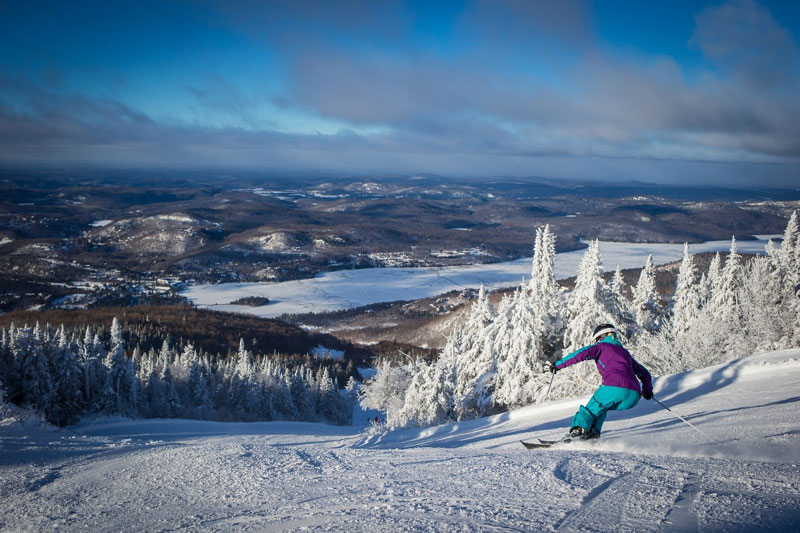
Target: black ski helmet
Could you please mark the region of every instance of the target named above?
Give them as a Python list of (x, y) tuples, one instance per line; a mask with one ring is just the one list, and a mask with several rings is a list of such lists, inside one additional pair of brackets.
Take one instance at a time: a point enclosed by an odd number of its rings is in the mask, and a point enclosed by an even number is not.
[(595, 342), (604, 336), (609, 333), (617, 334), (618, 333), (614, 325), (609, 323), (607, 323), (598, 326), (595, 328), (591, 339)]

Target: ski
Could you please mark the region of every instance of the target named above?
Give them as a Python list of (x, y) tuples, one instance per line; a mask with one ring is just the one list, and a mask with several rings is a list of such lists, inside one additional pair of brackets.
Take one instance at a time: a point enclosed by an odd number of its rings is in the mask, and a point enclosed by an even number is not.
[(519, 441), (528, 449), (533, 449), (548, 448), (554, 445), (559, 444), (572, 442), (570, 439), (548, 440), (542, 439), (538, 439), (538, 442), (533, 442)]
[(530, 449), (537, 449), (548, 448), (552, 446), (554, 444), (549, 443), (539, 442), (530, 442), (520, 441), (525, 448)]
[(555, 440), (538, 439), (537, 438), (538, 442), (533, 442), (519, 441), (528, 449), (535, 449), (548, 448), (560, 444), (568, 444), (572, 442), (578, 442), (585, 441), (592, 442), (597, 439), (586, 439), (578, 438), (574, 439), (567, 437), (561, 439)]
[(559, 443), (566, 443), (570, 442), (570, 439), (549, 440), (542, 439), (538, 439), (540, 443), (544, 444), (551, 445)]

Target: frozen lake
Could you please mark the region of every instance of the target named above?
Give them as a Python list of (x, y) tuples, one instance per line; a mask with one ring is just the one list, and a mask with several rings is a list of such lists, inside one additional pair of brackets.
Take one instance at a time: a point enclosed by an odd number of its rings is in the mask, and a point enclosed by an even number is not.
[[(532, 258), (528, 257), (509, 262), (440, 268), (375, 268), (339, 271), (320, 274), (316, 278), (281, 282), (206, 284), (192, 286), (182, 293), (196, 305), (224, 311), (251, 314), (269, 318), (287, 314), (335, 311), (384, 302), (425, 298), (451, 291), (478, 287), (482, 284), (489, 289), (515, 286), (530, 276)], [(681, 260), (684, 244), (632, 243), (600, 242), (600, 251), (605, 270), (615, 270), (618, 264), (622, 269), (642, 267), (648, 255), (653, 255), (656, 265)], [(574, 276), (584, 253), (584, 249), (557, 254), (555, 268), (558, 280)], [(690, 246), (690, 252), (694, 254), (729, 250), (731, 241), (711, 241)], [(737, 242), (740, 253), (762, 253), (769, 238), (780, 236), (758, 236), (758, 240)], [(249, 296), (269, 297), (270, 304), (259, 307), (229, 305), (232, 301)]]

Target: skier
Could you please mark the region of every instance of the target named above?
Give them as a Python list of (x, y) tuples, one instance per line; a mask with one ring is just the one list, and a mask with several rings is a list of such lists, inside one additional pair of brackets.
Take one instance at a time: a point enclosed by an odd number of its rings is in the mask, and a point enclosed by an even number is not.
[(637, 362), (622, 345), (618, 338), (618, 332), (612, 324), (603, 324), (595, 328), (592, 338), (594, 344), (579, 349), (567, 355), (550, 366), (550, 371), (554, 373), (571, 365), (589, 359), (594, 360), (602, 377), (602, 385), (594, 394), (586, 406), (581, 405), (571, 422), (570, 431), (564, 440), (599, 438), (608, 410), (624, 410), (632, 408), (638, 403), (640, 396), (649, 400), (653, 397), (651, 376), (647, 369)]

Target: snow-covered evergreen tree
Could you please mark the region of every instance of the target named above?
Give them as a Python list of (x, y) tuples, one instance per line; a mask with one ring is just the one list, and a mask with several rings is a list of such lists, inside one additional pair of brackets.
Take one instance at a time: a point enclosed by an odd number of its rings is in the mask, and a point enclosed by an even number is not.
[(164, 370), (162, 378), (164, 390), (165, 410), (165, 416), (169, 418), (174, 418), (181, 415), (183, 408), (177, 388), (171, 372), (170, 365), (167, 365)]
[(306, 420), (309, 419), (314, 411), (314, 401), (307, 385), (307, 381), (304, 377), (304, 367), (299, 367), (290, 379), (289, 393), (296, 410), (298, 418)]
[(696, 279), (696, 269), (692, 256), (689, 251), (688, 243), (685, 243), (682, 261), (679, 269), (674, 292), (668, 310), (669, 322), (673, 335), (679, 336), (688, 331), (697, 319), (702, 303), (702, 295)]
[(0, 336), (0, 391), (8, 398), (8, 393), (7, 384), (14, 382), (19, 382), (18, 371), (11, 348), (11, 344), (10, 340), (14, 334), (15, 327), (12, 322), (9, 331), (2, 329)]
[(657, 289), (655, 275), (655, 268), (652, 255), (649, 255), (643, 268), (641, 271), (639, 279), (633, 291), (631, 303), (631, 314), (633, 315), (637, 328), (641, 331), (654, 332), (658, 329), (662, 310)]
[(162, 371), (169, 365), (172, 364), (174, 358), (173, 356), (173, 352), (170, 346), (169, 338), (165, 338), (162, 343), (158, 356), (157, 365)]
[(756, 257), (749, 261), (742, 277), (739, 298), (741, 317), (740, 335), (742, 347), (746, 352), (787, 348), (791, 346), (791, 334), (796, 317), (790, 306), (782, 305), (781, 285), (779, 276), (776, 275), (768, 257)]
[(704, 307), (698, 322), (700, 329), (699, 352), (707, 354), (706, 365), (718, 363), (725, 359), (725, 354), (729, 353), (738, 349), (743, 349), (742, 338), (741, 308), (739, 299), (743, 273), (741, 257), (738, 253), (735, 238), (731, 242), (730, 252), (718, 274), (710, 274), (711, 292), (709, 300)]
[(52, 378), (48, 362), (42, 350), (43, 346), (36, 340), (37, 336), (41, 339), (41, 335), (36, 335), (30, 328), (16, 328), (14, 337), (10, 341), (18, 379), (18, 383), (9, 383), (10, 386), (16, 386), (12, 394), (21, 397), (21, 403), (46, 413), (51, 407), (53, 400), (53, 391)]
[(376, 374), (372, 379), (369, 386), (365, 387), (362, 399), (362, 407), (369, 409), (374, 409), (382, 411), (386, 414), (387, 427), (400, 427), (404, 421), (401, 417), (401, 412), (405, 403), (405, 396), (416, 370), (412, 365), (391, 365), (388, 360), (384, 360), (378, 367)]
[[(495, 311), (489, 300), (488, 294), (482, 284), (479, 289), (478, 297), (472, 305), (467, 319), (460, 331), (459, 335), (455, 340), (458, 342), (457, 351), (462, 354), (466, 354), (478, 342), (482, 335), (483, 330), (491, 324), (495, 316)], [(459, 357), (456, 363), (460, 374), (460, 369), (470, 365), (470, 357)]]
[(767, 251), (774, 276), (779, 280), (781, 305), (788, 309), (795, 318), (785, 340), (790, 343), (795, 344), (800, 343), (800, 229), (798, 229), (798, 213), (794, 210), (787, 224), (780, 247), (776, 247), (771, 243)]
[(440, 424), (448, 420), (450, 416), (452, 398), (447, 395), (442, 385), (443, 379), (442, 374), (445, 370), (443, 366), (436, 363), (427, 364), (423, 361), (417, 361), (414, 367), (414, 373), (404, 397), (404, 402), (397, 416), (397, 423), (402, 426), (409, 425), (424, 427), (425, 426)]
[(739, 321), (739, 301), (738, 296), (742, 281), (743, 270), (741, 257), (738, 252), (735, 238), (732, 238), (730, 250), (711, 298), (711, 304), (717, 316), (721, 321), (734, 327)]
[(800, 229), (798, 226), (798, 218), (797, 211), (794, 211), (790, 217), (784, 232), (782, 242), (777, 254), (777, 258), (784, 275), (789, 277), (791, 281), (797, 282), (800, 275), (798, 261), (800, 261)]
[(152, 367), (146, 379), (144, 386), (144, 393), (147, 406), (145, 412), (146, 416), (153, 417), (164, 417), (168, 416), (168, 408), (164, 384), (155, 367)]
[(607, 288), (602, 277), (603, 270), (599, 248), (599, 241), (595, 240), (591, 242), (580, 263), (574, 290), (568, 297), (567, 312), (568, 321), (564, 335), (564, 348), (566, 352), (571, 352), (585, 345), (591, 341), (591, 333), (598, 324), (612, 322), (613, 317), (607, 306), (609, 299), (607, 295)]
[(196, 417), (201, 419), (207, 417), (211, 407), (211, 394), (208, 381), (208, 372), (205, 366), (201, 362), (197, 353), (192, 344), (187, 344), (184, 350), (183, 358), (188, 361), (189, 366), (187, 382), (189, 393), (189, 400)]
[(341, 418), (341, 412), (340, 397), (338, 393), (338, 389), (331, 378), (330, 374), (326, 366), (319, 382), (318, 407), (317, 412), (326, 419), (337, 423)]
[(107, 370), (107, 382), (104, 390), (105, 408), (111, 412), (130, 415), (135, 413), (136, 403), (135, 371), (125, 355), (125, 350), (121, 327), (117, 317), (112, 320), (110, 346), (103, 363)]
[(235, 373), (241, 378), (246, 378), (254, 374), (255, 370), (252, 353), (247, 350), (244, 339), (240, 338), (239, 347), (236, 356), (236, 362)]
[(607, 307), (613, 318), (612, 321), (620, 332), (627, 338), (633, 335), (635, 331), (635, 320), (630, 311), (631, 305), (626, 293), (627, 285), (624, 279), (620, 265), (617, 265), (615, 272), (609, 284), (609, 300)]
[(360, 388), (358, 383), (353, 376), (350, 376), (345, 388), (345, 399), (347, 403), (346, 412), (346, 423), (353, 426), (353, 419), (355, 407), (358, 402)]
[(505, 332), (508, 336), (500, 341), (501, 349), (497, 366), (497, 376), (494, 403), (509, 407), (526, 405), (534, 401), (540, 391), (546, 384), (548, 380), (544, 373), (544, 364), (547, 359), (544, 349), (543, 340), (548, 336), (540, 329), (545, 327), (524, 290), (521, 288), (515, 292), (510, 309), (510, 326)]
[(531, 279), (529, 283), (529, 300), (532, 307), (536, 325), (535, 330), (542, 353), (536, 354), (535, 358), (552, 358), (554, 353), (561, 348), (564, 313), (564, 297), (555, 277), (555, 236), (550, 230), (549, 225), (537, 228)]
[(102, 362), (105, 355), (105, 351), (97, 335), (93, 333), (90, 327), (86, 327), (83, 338), (78, 350), (80, 363), (83, 367), (84, 395), (84, 401), (89, 409), (92, 410), (100, 408), (100, 400), (101, 392), (106, 384), (106, 369)]
[(46, 415), (47, 419), (53, 423), (62, 426), (68, 425), (77, 422), (83, 409), (82, 382), (83, 372), (76, 358), (74, 345), (69, 340), (62, 324), (57, 333), (57, 342), (52, 352), (50, 368), (50, 373), (53, 379), (53, 401)]
[(491, 346), (490, 333), (496, 314), (482, 285), (477, 300), (472, 306), (468, 318), (459, 335), (452, 335), (447, 342), (455, 342), (455, 346), (446, 346), (445, 351), (455, 352), (455, 384), (452, 396), (452, 415), (457, 419), (468, 417), (476, 411), (475, 388), (476, 382), (479, 376), (484, 374), (493, 363), (493, 352), (484, 350)]
[(722, 278), (721, 272), (722, 270), (722, 261), (719, 253), (716, 252), (709, 265), (705, 280), (706, 282), (702, 288), (701, 294), (704, 306), (709, 302), (715, 293), (719, 292)]
[(474, 342), (460, 355), (456, 386), (453, 396), (453, 412), (458, 420), (475, 417), (492, 411), (494, 406), (494, 398), (496, 370), (502, 342), (509, 337), (511, 306), (511, 297), (504, 296), (498, 306), (492, 321), (475, 331)]

